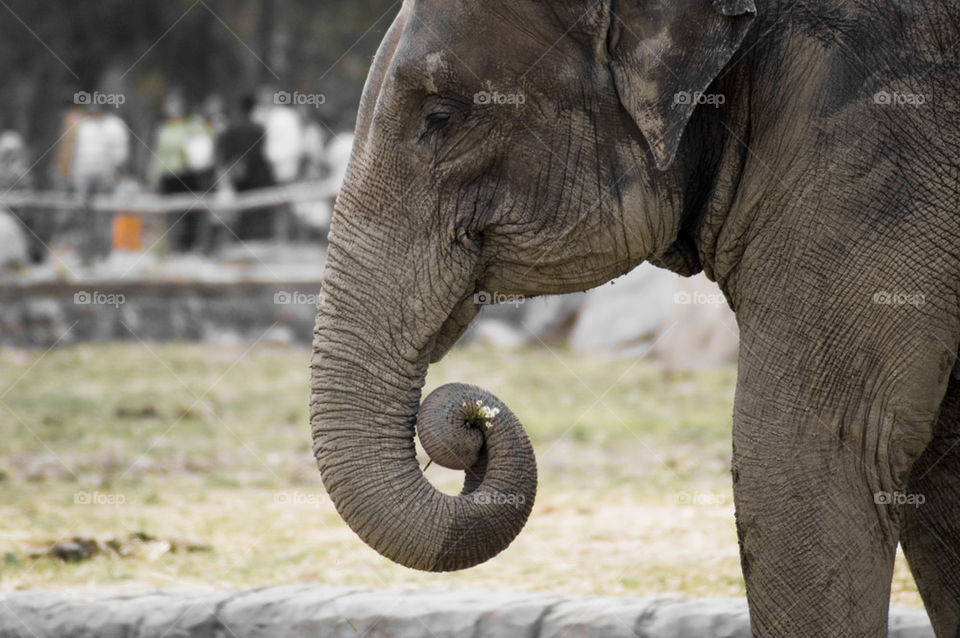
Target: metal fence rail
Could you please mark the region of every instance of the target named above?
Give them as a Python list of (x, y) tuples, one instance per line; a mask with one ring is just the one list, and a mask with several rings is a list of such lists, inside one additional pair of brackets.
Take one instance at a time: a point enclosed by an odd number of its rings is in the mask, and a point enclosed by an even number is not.
[(215, 192), (202, 196), (187, 193), (174, 195), (134, 194), (99, 196), (86, 199), (70, 193), (51, 191), (12, 191), (0, 195), (0, 206), (8, 208), (46, 210), (52, 212), (69, 210), (115, 212), (121, 211), (162, 215), (180, 213), (186, 210), (209, 210), (215, 212), (231, 212), (270, 207), (285, 204), (310, 202), (334, 199), (339, 191), (339, 184), (328, 181), (298, 183), (256, 190), (225, 197)]

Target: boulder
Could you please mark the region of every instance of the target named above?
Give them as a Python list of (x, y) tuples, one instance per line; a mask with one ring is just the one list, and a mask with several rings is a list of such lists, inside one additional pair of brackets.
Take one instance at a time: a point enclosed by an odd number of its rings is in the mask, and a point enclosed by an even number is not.
[(664, 323), (658, 328), (651, 346), (653, 358), (661, 363), (668, 372), (679, 372), (694, 369), (736, 363), (739, 347), (739, 331), (735, 316), (718, 286), (701, 273), (691, 278), (677, 278), (675, 291), (669, 302), (669, 313)]
[(599, 353), (647, 356), (662, 363), (667, 369), (676, 371), (727, 364), (736, 360), (738, 335), (734, 316), (719, 288), (702, 274), (687, 279), (649, 264), (642, 264), (626, 275), (588, 292), (570, 336), (570, 348), (577, 353)]
[(464, 342), (475, 342), (503, 348), (512, 348), (543, 343), (561, 343), (566, 341), (570, 327), (586, 297), (582, 292), (576, 294), (547, 296), (532, 298), (508, 298), (508, 302), (484, 306), (474, 325), (464, 338)]
[(679, 277), (668, 271), (644, 263), (622, 277), (588, 292), (577, 321), (570, 336), (570, 345), (573, 351), (579, 353), (617, 353), (638, 345), (649, 344), (655, 340), (659, 329), (666, 323), (673, 308), (673, 295), (676, 290)]

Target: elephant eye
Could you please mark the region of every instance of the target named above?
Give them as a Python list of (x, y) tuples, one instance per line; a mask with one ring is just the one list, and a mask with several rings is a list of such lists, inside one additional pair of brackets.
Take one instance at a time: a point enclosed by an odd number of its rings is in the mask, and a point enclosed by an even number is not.
[(428, 115), (425, 119), (426, 129), (425, 133), (430, 133), (444, 127), (449, 121), (451, 117), (450, 113), (444, 112), (435, 112)]
[(431, 141), (435, 133), (439, 131), (449, 124), (452, 116), (451, 112), (445, 111), (436, 111), (427, 115), (424, 119), (424, 127), (419, 137), (419, 143), (426, 144)]
[(419, 144), (426, 146), (432, 146), (435, 153), (444, 141), (444, 136), (440, 132), (448, 126), (459, 125), (465, 122), (469, 107), (465, 101), (454, 98), (432, 95), (427, 97), (421, 107), (421, 114), (423, 118), (423, 122), (419, 137)]

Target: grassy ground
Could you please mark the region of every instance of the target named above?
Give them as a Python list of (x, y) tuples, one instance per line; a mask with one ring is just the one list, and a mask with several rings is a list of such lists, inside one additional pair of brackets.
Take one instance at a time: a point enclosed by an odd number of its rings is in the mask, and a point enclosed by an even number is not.
[[(120, 344), (66, 348), (47, 353), (0, 349), (0, 589), (45, 588), (191, 586), (239, 587), (304, 582), (371, 587), (474, 587), (613, 595), (742, 596), (744, 586), (739, 572), (728, 466), (734, 371), (723, 369), (666, 380), (656, 368), (639, 361), (582, 358), (540, 350), (507, 353), (475, 348), (457, 350), (430, 371), (428, 388), (453, 380), (476, 383), (500, 395), (525, 422), (537, 451), (541, 482), (531, 521), (511, 547), (496, 559), (471, 571), (449, 574), (424, 574), (393, 565), (362, 544), (338, 517), (323, 491), (311, 454), (307, 412), (309, 352), (301, 349), (263, 344), (252, 349), (183, 345)], [(122, 541), (88, 560), (69, 562), (38, 554), (53, 541), (75, 537)], [(894, 581), (894, 603), (919, 606), (919, 598), (901, 556)], [(434, 466), (426, 474), (440, 489), (456, 492), (460, 475)]]

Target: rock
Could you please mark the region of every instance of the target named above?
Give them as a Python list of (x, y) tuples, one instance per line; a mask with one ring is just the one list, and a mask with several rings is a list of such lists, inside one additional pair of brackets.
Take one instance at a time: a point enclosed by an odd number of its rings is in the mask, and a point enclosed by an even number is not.
[(133, 545), (125, 539), (117, 538), (113, 538), (104, 543), (105, 547), (119, 557), (126, 557), (131, 556), (135, 553), (135, 549)]
[(174, 536), (168, 539), (160, 539), (143, 532), (136, 532), (128, 535), (113, 537), (101, 542), (94, 538), (78, 537), (46, 543), (26, 549), (26, 555), (33, 559), (51, 557), (67, 562), (79, 562), (90, 559), (102, 554), (119, 558), (141, 557), (149, 562), (155, 562), (171, 552), (179, 552), (188, 553), (213, 551), (213, 546), (205, 540), (186, 536)]
[(542, 630), (536, 638), (561, 638), (565, 636), (594, 636), (608, 638), (632, 638), (636, 636), (667, 636), (659, 633), (645, 633), (641, 631), (640, 623), (646, 624), (647, 618), (653, 615), (660, 602), (656, 599), (581, 598), (569, 600), (549, 610), (542, 623)]
[(171, 551), (176, 552), (184, 552), (188, 553), (203, 552), (210, 552), (214, 549), (212, 544), (204, 539), (188, 536), (174, 536), (169, 539), (171, 547)]
[(25, 267), (29, 263), (28, 244), (23, 225), (8, 211), (0, 208), (0, 271), (7, 270), (18, 270)]
[(677, 278), (677, 286), (670, 304), (670, 312), (665, 323), (658, 331), (657, 337), (652, 346), (653, 358), (662, 363), (667, 371), (675, 372), (736, 363), (739, 347), (739, 330), (735, 316), (718, 286), (701, 273), (691, 278)]
[(702, 274), (689, 278), (683, 278), (648, 264), (643, 264), (623, 277), (589, 292), (570, 337), (571, 348), (577, 353), (612, 353), (640, 357), (650, 355), (651, 360), (660, 361), (668, 371), (680, 371), (735, 363), (738, 350), (738, 330), (735, 317), (719, 288)]
[(528, 335), (520, 328), (513, 326), (506, 322), (498, 319), (486, 319), (478, 322), (471, 330), (469, 337), (471, 342), (503, 349), (513, 349), (521, 347), (527, 344), (529, 340)]
[(293, 329), (288, 325), (274, 325), (265, 331), (260, 340), (263, 343), (288, 344), (295, 344), (297, 341), (297, 335)]
[(142, 543), (141, 550), (144, 557), (148, 562), (155, 562), (171, 551), (171, 543), (164, 540), (160, 540)]
[(735, 599), (707, 599), (698, 601), (665, 601), (657, 607), (651, 615), (642, 622), (641, 635), (663, 636), (665, 638), (693, 638), (699, 636), (711, 636), (717, 638), (750, 638), (749, 614), (745, 600)]
[(888, 638), (934, 638), (934, 634), (927, 615), (924, 610), (901, 608), (892, 608), (890, 614)]
[[(309, 344), (312, 337), (320, 281), (315, 279), (286, 281), (247, 279), (238, 276), (224, 281), (172, 280), (153, 279), (132, 281), (0, 283), (0, 345), (50, 347), (57, 344), (120, 340), (152, 342), (177, 340), (250, 343), (261, 342)], [(278, 302), (280, 294), (289, 301)]]
[[(152, 638), (163, 635), (202, 638), (266, 638), (270, 637), (379, 638), (459, 638), (466, 635), (487, 638), (560, 638), (569, 636), (607, 638), (646, 636), (661, 638), (747, 638), (750, 634), (746, 601), (740, 599), (610, 598), (480, 591), (380, 591), (301, 585), (237, 591), (199, 591), (173, 590), (139, 593), (107, 591), (60, 594), (20, 591), (0, 595), (0, 638), (34, 638), (39, 635), (79, 638)], [(928, 638), (934, 635), (923, 611), (892, 609), (889, 635), (895, 638)]]
[(574, 294), (546, 296), (526, 300), (523, 305), (522, 324), (524, 329), (534, 337), (533, 342), (543, 341), (549, 343), (555, 341), (566, 341), (578, 313), (587, 299), (587, 293), (574, 293)]
[(76, 537), (71, 540), (55, 542), (51, 545), (47, 553), (50, 555), (66, 562), (79, 562), (92, 558), (101, 552), (99, 544), (95, 539), (82, 537)]
[[(565, 342), (571, 325), (586, 297), (584, 293), (565, 295), (559, 295), (529, 298), (502, 297), (508, 301), (484, 306), (474, 324), (464, 337), (464, 342), (479, 343), (507, 349), (544, 343)], [(494, 293), (486, 293), (491, 300), (501, 298)]]
[(608, 353), (619, 352), (632, 345), (650, 343), (656, 339), (657, 332), (665, 323), (673, 310), (673, 296), (676, 291), (679, 277), (670, 272), (645, 263), (622, 277), (588, 292), (579, 316), (570, 337), (570, 347), (577, 353)]
[(28, 344), (49, 347), (59, 343), (69, 343), (71, 326), (67, 322), (66, 312), (56, 301), (49, 299), (27, 300), (23, 307), (22, 315), (18, 320), (17, 328), (24, 336)]

